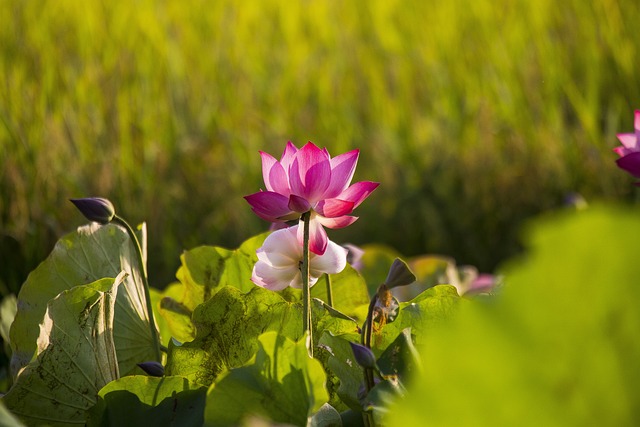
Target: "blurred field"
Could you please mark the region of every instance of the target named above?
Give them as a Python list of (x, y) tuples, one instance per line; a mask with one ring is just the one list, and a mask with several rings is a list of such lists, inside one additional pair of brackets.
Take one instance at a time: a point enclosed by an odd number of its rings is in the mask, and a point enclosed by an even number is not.
[(518, 232), (523, 219), (562, 205), (568, 192), (580, 192), (587, 200), (632, 198), (632, 180), (614, 166), (615, 132), (632, 132), (633, 108), (640, 108), (639, 38), (640, 3), (635, 0), (552, 0), (353, 1), (135, 1), (7, 0), (0, 2), (0, 249), (2, 293), (15, 289), (47, 254), (58, 237), (85, 222), (67, 198), (99, 195), (112, 199), (120, 214), (133, 222), (147, 221), (149, 229), (150, 272), (152, 283), (161, 288), (173, 279), (181, 251), (203, 243), (233, 247), (267, 226), (253, 215), (242, 196), (256, 191), (262, 184), (258, 149), (279, 156), (287, 139), (301, 145), (309, 139), (335, 153), (360, 147), (361, 155), (356, 180), (379, 180), (383, 185), (356, 211), (362, 219), (348, 229), (329, 233), (336, 242), (387, 243), (405, 254), (442, 253), (487, 271), (518, 249)]

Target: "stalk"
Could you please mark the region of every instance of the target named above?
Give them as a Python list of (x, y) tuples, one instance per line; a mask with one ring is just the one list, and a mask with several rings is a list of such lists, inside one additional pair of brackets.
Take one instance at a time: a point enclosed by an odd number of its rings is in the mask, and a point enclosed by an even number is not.
[(112, 221), (119, 224), (125, 228), (131, 240), (134, 242), (135, 250), (140, 265), (142, 270), (142, 275), (143, 285), (146, 303), (146, 308), (149, 320), (149, 324), (154, 344), (154, 349), (156, 361), (162, 363), (160, 346), (160, 342), (154, 319), (151, 302), (148, 279), (146, 265), (144, 261), (140, 244), (138, 239), (134, 231), (128, 223), (122, 218), (115, 214)]
[(333, 307), (333, 302), (332, 283), (331, 278), (329, 274), (325, 273), (326, 288), (327, 296), (327, 305), (331, 307)]
[[(378, 298), (378, 294), (376, 291), (370, 302), (366, 319), (363, 325), (361, 335), (361, 343), (368, 348), (371, 349), (371, 344), (373, 332), (373, 314)], [(366, 392), (368, 394), (375, 385), (374, 372), (371, 368), (363, 368)], [(371, 427), (375, 426), (375, 422), (371, 413), (366, 410), (363, 414), (363, 422), (366, 427)]]
[(310, 210), (300, 216), (303, 223), (303, 258), (301, 268), (302, 285), (303, 295), (303, 334), (308, 334), (308, 341), (307, 346), (309, 355), (313, 358), (313, 344), (311, 314), (311, 303), (309, 279), (309, 256), (310, 258), (309, 249), (310, 221)]
[[(376, 293), (373, 297), (369, 305), (367, 317), (364, 324), (362, 329), (361, 340), (362, 345), (363, 345), (370, 349), (371, 348), (371, 344), (373, 332), (373, 313), (378, 298)], [(364, 368), (365, 385), (367, 393), (375, 386), (374, 377), (374, 373), (372, 369)]]

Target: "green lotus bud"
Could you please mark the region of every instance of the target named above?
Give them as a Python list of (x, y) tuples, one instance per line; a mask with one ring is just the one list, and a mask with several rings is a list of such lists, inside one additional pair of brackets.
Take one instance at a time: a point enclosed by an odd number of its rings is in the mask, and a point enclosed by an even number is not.
[(70, 199), (70, 200), (88, 220), (100, 223), (101, 224), (109, 224), (115, 215), (115, 209), (112, 203), (108, 200), (104, 198), (92, 197), (93, 198)]

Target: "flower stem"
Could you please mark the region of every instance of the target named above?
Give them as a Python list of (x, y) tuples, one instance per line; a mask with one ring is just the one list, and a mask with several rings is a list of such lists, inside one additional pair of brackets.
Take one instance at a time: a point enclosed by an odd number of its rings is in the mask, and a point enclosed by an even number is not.
[[(377, 292), (372, 298), (368, 310), (368, 314), (362, 329), (361, 340), (362, 345), (366, 346), (367, 348), (371, 349), (371, 344), (373, 332), (373, 316), (376, 303), (377, 303), (378, 297)], [(371, 391), (375, 384), (374, 379), (373, 370), (368, 368), (363, 368), (364, 371), (365, 383), (367, 393)]]
[[(371, 299), (366, 319), (363, 325), (361, 335), (361, 343), (368, 348), (371, 349), (371, 344), (373, 333), (373, 319), (375, 307), (378, 300), (378, 292)], [(375, 385), (374, 374), (373, 369), (363, 367), (363, 371), (365, 383), (366, 393), (368, 395)], [(371, 427), (375, 426), (375, 422), (372, 413), (369, 411), (363, 411), (363, 422), (366, 427)]]
[(146, 303), (146, 307), (151, 334), (154, 344), (154, 349), (156, 361), (162, 362), (159, 338), (155, 323), (151, 302), (148, 279), (146, 266), (139, 241), (134, 231), (128, 223), (122, 218), (117, 215), (115, 215), (112, 221), (119, 224), (125, 228), (131, 240), (133, 241), (139, 264), (142, 271), (141, 272)]
[(329, 274), (325, 273), (326, 288), (327, 296), (327, 305), (331, 307), (333, 307), (333, 302), (332, 283), (331, 278)]
[(302, 214), (301, 219), (303, 222), (303, 258), (301, 268), (303, 299), (303, 334), (308, 334), (308, 352), (311, 357), (313, 357), (313, 342), (312, 333), (311, 310), (311, 303), (309, 279), (309, 260), (310, 256), (309, 251), (310, 217), (311, 211)]

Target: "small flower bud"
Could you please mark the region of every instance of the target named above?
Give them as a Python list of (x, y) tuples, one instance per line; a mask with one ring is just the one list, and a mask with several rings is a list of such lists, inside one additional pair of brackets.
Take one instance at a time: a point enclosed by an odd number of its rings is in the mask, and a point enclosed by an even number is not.
[(408, 285), (416, 281), (416, 277), (411, 271), (406, 263), (398, 258), (396, 258), (391, 266), (387, 277), (385, 283), (388, 289), (392, 289), (399, 286), (403, 286)]
[(144, 372), (151, 376), (160, 377), (164, 376), (164, 368), (162, 364), (158, 362), (154, 361), (147, 361), (149, 362), (138, 363), (137, 366), (141, 368)]
[(376, 358), (372, 351), (367, 347), (356, 343), (350, 342), (351, 347), (355, 358), (357, 363), (364, 368), (377, 369)]
[(113, 205), (108, 199), (93, 197), (92, 198), (70, 199), (70, 200), (88, 220), (100, 223), (101, 224), (109, 224), (115, 215), (115, 209)]

